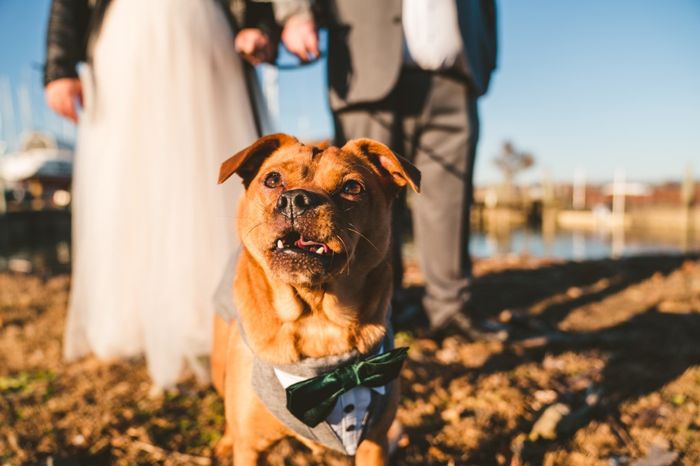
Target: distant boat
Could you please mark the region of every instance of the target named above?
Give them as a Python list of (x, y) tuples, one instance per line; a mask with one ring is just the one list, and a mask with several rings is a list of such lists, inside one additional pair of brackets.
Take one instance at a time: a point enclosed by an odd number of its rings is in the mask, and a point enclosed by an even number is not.
[(4, 194), (2, 201), (7, 200), (7, 206), (0, 206), (7, 209), (11, 204), (16, 204), (18, 208), (22, 209), (27, 200), (32, 202), (32, 209), (43, 209), (47, 207), (65, 207), (70, 201), (70, 190), (73, 168), (73, 149), (70, 145), (61, 143), (49, 134), (38, 132), (30, 132), (23, 136), (19, 151), (0, 155), (0, 188), (0, 194)]
[(4, 180), (8, 187), (15, 183), (34, 178), (47, 179), (59, 179), (70, 180), (72, 176), (73, 164), (73, 149), (68, 147), (60, 147), (55, 138), (45, 133), (33, 132), (24, 136), (18, 152), (6, 154), (0, 157), (0, 177)]

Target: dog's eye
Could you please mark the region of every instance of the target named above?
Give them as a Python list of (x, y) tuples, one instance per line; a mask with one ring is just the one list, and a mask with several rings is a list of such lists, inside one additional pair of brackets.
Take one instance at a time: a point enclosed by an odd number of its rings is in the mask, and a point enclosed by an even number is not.
[(266, 176), (264, 180), (264, 185), (269, 188), (274, 188), (278, 187), (281, 183), (282, 177), (281, 179), (281, 175), (277, 172), (271, 172), (266, 175)]
[(364, 192), (364, 188), (361, 183), (354, 180), (349, 180), (343, 185), (342, 189), (342, 193), (352, 195), (358, 195)]

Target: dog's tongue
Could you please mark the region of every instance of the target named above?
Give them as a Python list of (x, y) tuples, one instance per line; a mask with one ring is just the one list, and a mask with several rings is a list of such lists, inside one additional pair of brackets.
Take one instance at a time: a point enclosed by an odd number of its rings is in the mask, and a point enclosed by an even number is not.
[(328, 246), (322, 243), (311, 241), (307, 241), (301, 236), (294, 244), (299, 248), (309, 250), (318, 254), (322, 254), (327, 253), (329, 249)]

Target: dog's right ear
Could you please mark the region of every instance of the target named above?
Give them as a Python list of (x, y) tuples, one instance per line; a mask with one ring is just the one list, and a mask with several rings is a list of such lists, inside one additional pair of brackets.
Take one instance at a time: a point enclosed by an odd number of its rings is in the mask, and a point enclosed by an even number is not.
[(416, 167), (405, 159), (394, 153), (390, 148), (383, 144), (373, 140), (364, 138), (350, 140), (341, 149), (363, 155), (385, 175), (386, 179), (390, 180), (394, 186), (401, 188), (408, 185), (416, 192), (420, 192), (420, 185), (421, 173)]
[(286, 134), (280, 133), (267, 135), (261, 138), (251, 145), (232, 156), (221, 164), (218, 181), (219, 185), (227, 180), (233, 173), (237, 173), (243, 180), (245, 186), (247, 186), (257, 173), (264, 160), (281, 147), (293, 144), (298, 143), (297, 139)]

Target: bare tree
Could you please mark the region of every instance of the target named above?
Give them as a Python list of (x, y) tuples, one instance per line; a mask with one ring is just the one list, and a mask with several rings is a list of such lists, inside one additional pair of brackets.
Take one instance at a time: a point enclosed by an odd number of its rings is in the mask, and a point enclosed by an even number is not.
[(504, 179), (504, 191), (503, 196), (507, 202), (513, 200), (514, 186), (515, 178), (519, 173), (524, 171), (533, 166), (535, 162), (534, 156), (528, 152), (521, 151), (517, 150), (511, 141), (503, 141), (501, 152), (495, 157), (494, 162), (503, 175)]

